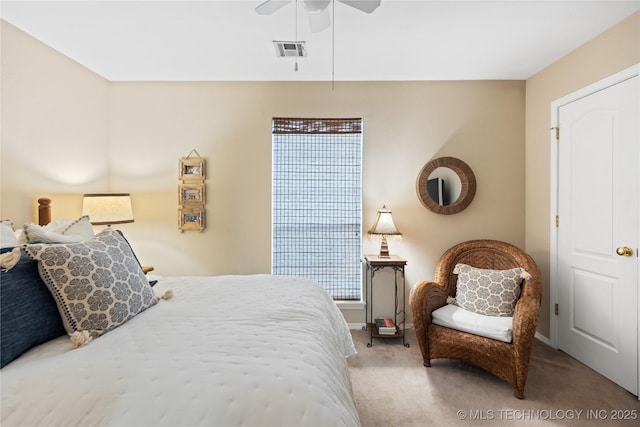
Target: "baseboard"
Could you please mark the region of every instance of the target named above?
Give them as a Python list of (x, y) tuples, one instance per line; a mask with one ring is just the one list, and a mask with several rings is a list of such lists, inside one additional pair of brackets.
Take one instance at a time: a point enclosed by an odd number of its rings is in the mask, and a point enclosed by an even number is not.
[(538, 332), (535, 333), (535, 338), (544, 343), (550, 346), (551, 346), (551, 342), (549, 338), (546, 337)]

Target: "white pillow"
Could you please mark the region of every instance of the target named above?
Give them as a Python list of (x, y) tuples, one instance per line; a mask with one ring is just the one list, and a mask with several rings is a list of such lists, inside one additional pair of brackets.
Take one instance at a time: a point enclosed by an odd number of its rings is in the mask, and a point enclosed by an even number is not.
[(18, 246), (18, 235), (13, 229), (13, 223), (9, 220), (3, 220), (0, 224), (0, 247), (3, 248), (15, 247)]
[(67, 219), (57, 220), (50, 223), (45, 226), (41, 226), (34, 224), (25, 224), (24, 231), (28, 243), (72, 243), (85, 241), (94, 237), (94, 232), (88, 216), (85, 215), (74, 221)]
[(487, 316), (469, 311), (452, 304), (448, 304), (432, 312), (432, 323), (453, 329), (509, 343), (512, 342), (513, 334), (513, 317), (499, 316)]
[(51, 232), (61, 233), (74, 222), (72, 219), (66, 218), (62, 218), (60, 219), (54, 220), (47, 224), (41, 227)]

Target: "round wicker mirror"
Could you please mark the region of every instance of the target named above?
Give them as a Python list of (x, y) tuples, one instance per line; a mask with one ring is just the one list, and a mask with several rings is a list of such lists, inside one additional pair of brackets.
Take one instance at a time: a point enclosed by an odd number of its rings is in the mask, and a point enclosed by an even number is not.
[[(476, 181), (474, 173), (468, 165), (459, 159), (451, 157), (442, 157), (430, 161), (423, 167), (418, 176), (416, 188), (419, 199), (426, 208), (435, 213), (448, 215), (457, 213), (465, 209), (471, 202), (475, 196), (476, 188)], [(446, 181), (437, 176), (432, 173), (439, 168), (444, 168), (452, 170), (458, 177), (460, 181), (459, 186), (459, 195), (449, 202), (442, 195), (443, 189), (446, 188)]]

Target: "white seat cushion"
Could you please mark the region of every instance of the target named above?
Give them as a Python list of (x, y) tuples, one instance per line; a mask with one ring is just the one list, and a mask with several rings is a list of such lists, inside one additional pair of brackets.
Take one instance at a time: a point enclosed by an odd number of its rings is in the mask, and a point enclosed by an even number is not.
[(509, 343), (512, 342), (513, 332), (513, 317), (509, 317), (487, 316), (472, 312), (451, 304), (448, 304), (432, 312), (432, 323), (442, 326)]

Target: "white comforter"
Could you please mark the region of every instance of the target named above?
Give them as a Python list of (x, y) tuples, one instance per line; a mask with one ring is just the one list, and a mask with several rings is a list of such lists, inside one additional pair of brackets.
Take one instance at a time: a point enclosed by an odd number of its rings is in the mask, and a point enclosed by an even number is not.
[(356, 353), (347, 326), (340, 312), (319, 284), (310, 280), (283, 276), (253, 275), (240, 276), (161, 278), (154, 289), (159, 296), (167, 289), (173, 289), (174, 297), (158, 304), (84, 347), (74, 350), (68, 337), (62, 337), (35, 348), (1, 370), (1, 426), (100, 426), (192, 426), (196, 425), (223, 426), (359, 426), (359, 418), (352, 398), (346, 356)]

